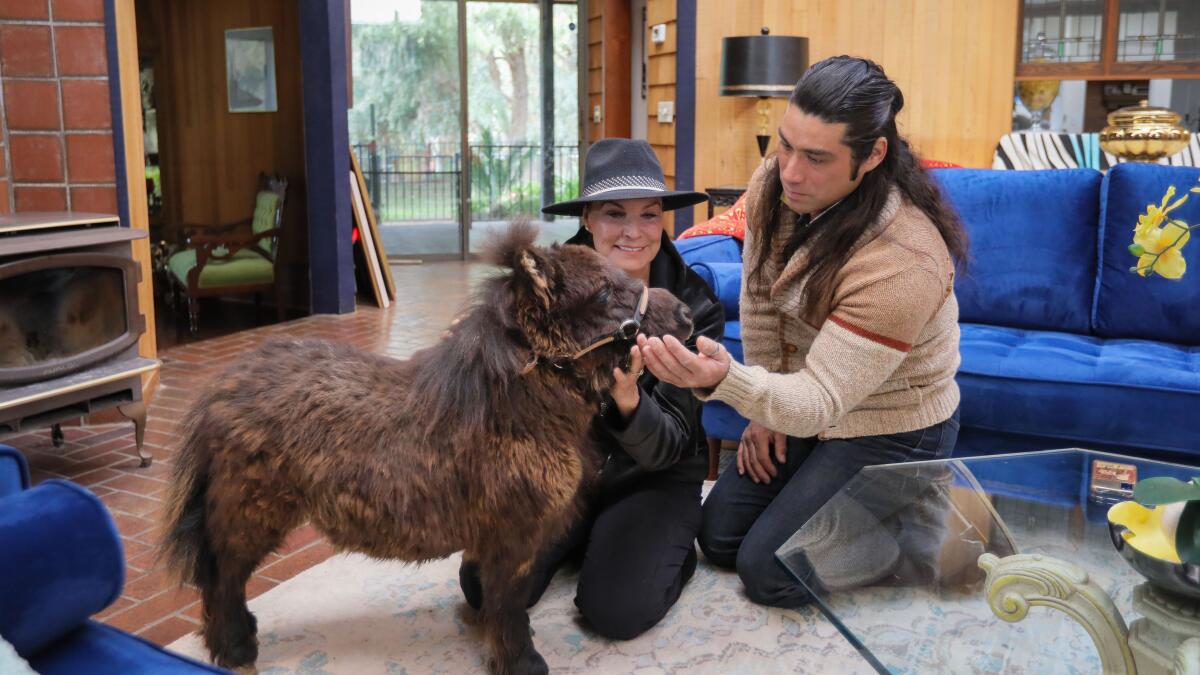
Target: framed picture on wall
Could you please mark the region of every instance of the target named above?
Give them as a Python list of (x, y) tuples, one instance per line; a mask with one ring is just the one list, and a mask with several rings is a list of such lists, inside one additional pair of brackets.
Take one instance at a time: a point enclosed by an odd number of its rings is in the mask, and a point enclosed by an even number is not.
[(271, 27), (231, 29), (225, 31), (225, 43), (228, 107), (229, 112), (272, 112), (277, 111), (273, 31)]

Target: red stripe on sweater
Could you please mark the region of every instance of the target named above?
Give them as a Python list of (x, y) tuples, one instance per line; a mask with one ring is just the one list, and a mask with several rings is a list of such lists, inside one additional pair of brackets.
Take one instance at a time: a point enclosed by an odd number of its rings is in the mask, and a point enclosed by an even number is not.
[(832, 315), (828, 319), (843, 328), (859, 336), (895, 350), (905, 352), (909, 352), (912, 348), (911, 344), (890, 338), (873, 332), (850, 323), (836, 316)]

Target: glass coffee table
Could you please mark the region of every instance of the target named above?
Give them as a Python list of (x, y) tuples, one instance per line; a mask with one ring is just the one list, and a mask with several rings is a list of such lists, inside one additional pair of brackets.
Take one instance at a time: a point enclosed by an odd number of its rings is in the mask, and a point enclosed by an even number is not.
[[(778, 559), (813, 595), (819, 607), (868, 662), (881, 673), (1098, 673), (1103, 659), (1087, 629), (1046, 604), (1074, 612), (1067, 601), (1054, 600), (1079, 575), (1111, 599), (1116, 610), (1130, 623), (1145, 609), (1141, 576), (1117, 553), (1105, 518), (1110, 505), (1130, 498), (1134, 481), (1153, 476), (1171, 476), (1186, 481), (1199, 474), (1198, 468), (1084, 450), (1073, 449), (866, 467), (775, 553)], [(1025, 574), (1023, 581), (1042, 589), (1049, 602), (1025, 602), (1018, 595), (992, 592), (995, 608), (989, 604), (988, 573), (980, 566), (998, 567), (993, 576), (1014, 579), (1001, 564), (1015, 553), (1036, 565), (1063, 560), (1064, 566)], [(1115, 641), (1101, 636), (1101, 645)]]

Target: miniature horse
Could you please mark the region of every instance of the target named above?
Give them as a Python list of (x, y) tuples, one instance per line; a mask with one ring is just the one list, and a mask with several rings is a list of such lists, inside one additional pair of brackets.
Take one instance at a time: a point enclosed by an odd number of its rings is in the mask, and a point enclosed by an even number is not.
[(563, 533), (577, 511), (578, 493), (597, 469), (593, 452), (584, 447), (587, 427), (638, 332), (687, 338), (692, 328), (686, 307), (665, 290), (646, 288), (585, 246), (535, 247), (533, 227), (517, 223), (491, 247), (491, 260), (509, 271), (486, 281), (460, 322), (436, 344), (403, 362), (322, 340), (273, 340), (234, 364), (201, 395), (185, 420), (184, 440), (175, 463), (162, 552), (174, 574), (202, 591), (205, 642), (216, 664), (231, 668), (252, 665), (257, 657), (256, 621), (246, 606), (245, 585), (254, 568), (297, 526), (308, 520), (338, 549), (383, 558), (423, 563), (463, 550), (465, 559), (478, 562), (485, 595), (481, 618), (490, 652), (489, 667), (496, 673), (546, 673), (547, 665), (533, 645), (526, 606), (531, 566), (540, 548)]

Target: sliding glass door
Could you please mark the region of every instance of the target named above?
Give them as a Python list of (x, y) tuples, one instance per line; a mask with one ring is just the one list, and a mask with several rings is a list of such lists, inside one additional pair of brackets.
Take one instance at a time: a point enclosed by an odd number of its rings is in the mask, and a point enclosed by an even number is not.
[(578, 186), (578, 6), (573, 2), (496, 2), (485, 0), (352, 0), (353, 107), (350, 113), (350, 135), (378, 214), (385, 249), (391, 258), (429, 260), (463, 258), (476, 253), (489, 234), (516, 218), (527, 218), (540, 225), (543, 242), (561, 241), (576, 232), (576, 219), (546, 219), (539, 214), (543, 204), (576, 194)]
[(578, 8), (577, 4), (467, 0), (468, 102), (471, 210), (468, 250), (477, 252), (488, 235), (516, 218), (528, 219), (540, 226), (542, 243), (566, 240), (577, 230), (576, 218), (545, 218), (541, 213), (542, 205), (577, 194), (579, 169), (578, 164), (577, 28)]

